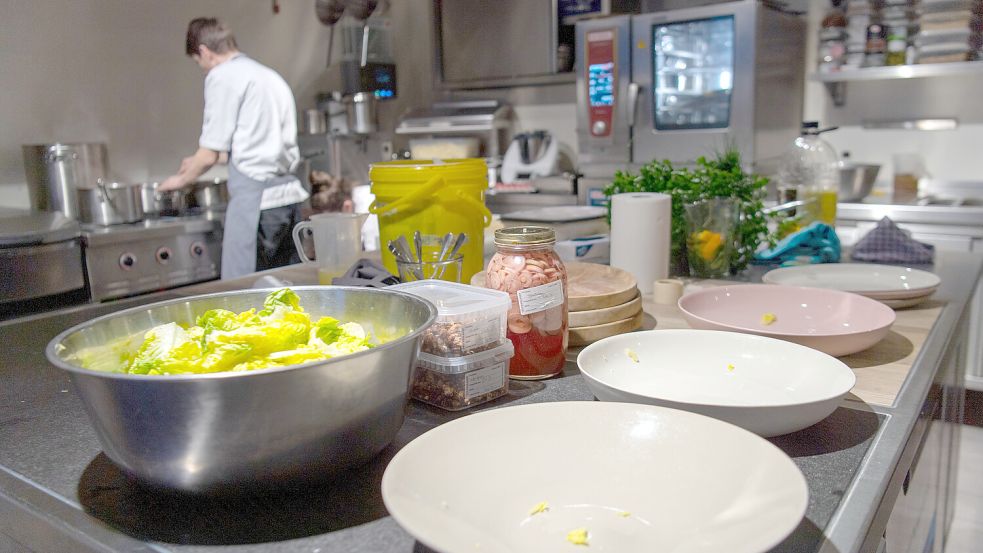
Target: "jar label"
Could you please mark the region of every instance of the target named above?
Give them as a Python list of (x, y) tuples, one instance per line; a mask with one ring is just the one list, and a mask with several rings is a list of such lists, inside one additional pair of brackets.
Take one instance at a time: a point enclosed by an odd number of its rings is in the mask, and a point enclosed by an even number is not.
[(506, 384), (507, 362), (500, 362), (488, 367), (472, 371), (466, 374), (465, 381), (465, 401), (469, 401), (478, 396), (490, 393), (503, 388)]
[(528, 315), (549, 309), (563, 304), (564, 300), (562, 280), (555, 280), (555, 281), (538, 286), (517, 291), (517, 297), (519, 305), (519, 310), (521, 315)]
[(501, 338), (501, 319), (495, 318), (463, 325), (461, 328), (461, 339), (464, 351), (473, 350), (490, 343), (499, 341)]

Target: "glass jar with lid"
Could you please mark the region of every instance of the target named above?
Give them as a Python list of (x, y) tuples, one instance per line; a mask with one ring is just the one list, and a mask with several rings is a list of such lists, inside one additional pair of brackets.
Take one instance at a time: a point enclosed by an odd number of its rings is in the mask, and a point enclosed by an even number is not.
[(509, 377), (516, 379), (543, 379), (559, 374), (563, 369), (568, 340), (567, 271), (553, 248), (556, 240), (554, 229), (546, 227), (523, 226), (498, 229), (495, 233), (496, 252), (487, 265), (485, 286), (509, 293), (512, 301), (507, 320), (507, 335), (513, 344), (516, 353), (510, 362)]

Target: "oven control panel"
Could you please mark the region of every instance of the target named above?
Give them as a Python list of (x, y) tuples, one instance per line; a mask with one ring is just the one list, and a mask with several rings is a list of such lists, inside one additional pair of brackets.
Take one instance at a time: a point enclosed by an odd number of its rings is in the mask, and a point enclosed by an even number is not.
[(575, 25), (576, 41), (578, 51), (576, 56), (577, 132), (578, 161), (584, 164), (612, 163), (622, 164), (631, 162), (631, 107), (633, 96), (630, 40), (631, 36), (631, 16), (624, 15), (597, 19), (577, 21)]
[(616, 85), (617, 81), (616, 58), (617, 28), (611, 28), (586, 32), (586, 69), (587, 77), (586, 81), (589, 118), (589, 131), (592, 136), (605, 137), (611, 135), (616, 96)]

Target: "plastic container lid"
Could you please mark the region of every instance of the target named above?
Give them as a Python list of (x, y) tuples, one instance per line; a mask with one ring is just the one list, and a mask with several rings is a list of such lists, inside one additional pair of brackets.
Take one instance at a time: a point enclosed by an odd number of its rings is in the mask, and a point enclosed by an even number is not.
[(514, 346), (510, 340), (506, 340), (500, 345), (491, 349), (460, 357), (443, 357), (421, 352), (417, 359), (417, 366), (445, 374), (460, 374), (483, 368), (493, 364), (507, 361), (514, 356)]
[(502, 315), (511, 308), (511, 300), (508, 293), (440, 280), (429, 279), (395, 285), (391, 289), (406, 292), (427, 299), (436, 306), (438, 313), (437, 322), (459, 322), (463, 320), (472, 320), (481, 316), (489, 317)]

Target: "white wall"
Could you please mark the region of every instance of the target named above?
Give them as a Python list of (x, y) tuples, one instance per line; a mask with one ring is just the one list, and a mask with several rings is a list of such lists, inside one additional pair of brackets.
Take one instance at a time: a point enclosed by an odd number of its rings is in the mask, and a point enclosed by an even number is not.
[(312, 0), (280, 0), (280, 14), (273, 14), (270, 0), (0, 0), (0, 73), (3, 86), (0, 107), (0, 207), (27, 207), (21, 145), (56, 141), (107, 142), (111, 169), (116, 178), (135, 182), (167, 176), (175, 171), (179, 162), (196, 148), (201, 122), (203, 73), (184, 53), (184, 39), (187, 22), (198, 16), (217, 16), (230, 23), (242, 51), (280, 72), (292, 87), (300, 110), (314, 105), (315, 80), (324, 72), (328, 30), (315, 19)]
[[(922, 155), (928, 170), (934, 178), (983, 181), (983, 97), (983, 74), (964, 76), (848, 83), (844, 107), (834, 106), (823, 84), (806, 82), (804, 114), (806, 119), (817, 119), (824, 125), (840, 125), (840, 130), (823, 135), (839, 152), (850, 151), (853, 160), (882, 164), (878, 180), (879, 186), (888, 186), (893, 178), (891, 159), (893, 153), (917, 152)], [(959, 128), (948, 131), (864, 130), (863, 121), (894, 120), (956, 117), (959, 121)], [(816, 67), (817, 35), (822, 17), (829, 4), (827, 0), (811, 0), (809, 8), (809, 39), (807, 47), (807, 73)]]

